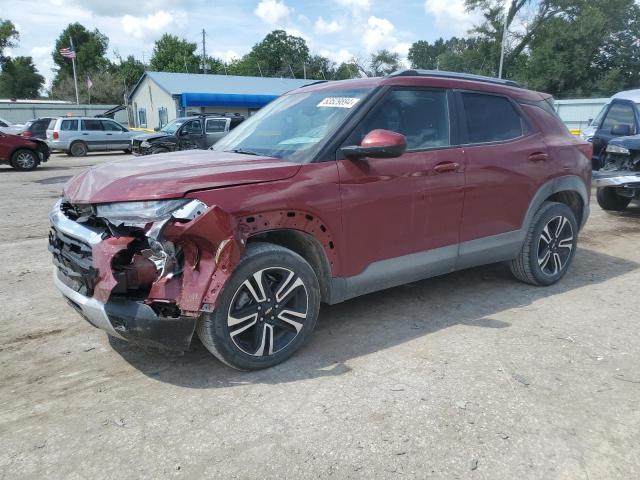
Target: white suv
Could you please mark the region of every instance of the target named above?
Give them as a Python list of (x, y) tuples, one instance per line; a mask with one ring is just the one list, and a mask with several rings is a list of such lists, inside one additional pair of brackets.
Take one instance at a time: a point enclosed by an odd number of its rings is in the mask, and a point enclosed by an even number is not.
[(46, 141), (51, 151), (63, 151), (70, 155), (79, 157), (85, 155), (90, 151), (119, 151), (130, 152), (130, 139), (138, 132), (132, 132), (112, 119), (89, 117), (62, 117), (51, 120), (46, 133)]

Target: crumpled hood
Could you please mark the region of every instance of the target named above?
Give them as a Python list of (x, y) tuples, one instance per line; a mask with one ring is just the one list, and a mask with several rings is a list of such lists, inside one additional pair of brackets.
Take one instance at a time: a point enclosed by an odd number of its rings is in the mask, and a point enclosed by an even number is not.
[(288, 178), (296, 174), (301, 165), (268, 157), (204, 150), (189, 150), (163, 154), (128, 158), (101, 164), (88, 169), (71, 179), (64, 187), (64, 197), (72, 203), (98, 203), (176, 198), (181, 197), (190, 191), (253, 183), (269, 182)]
[(145, 140), (149, 141), (150, 140), (155, 140), (167, 137), (173, 137), (173, 136), (166, 133), (160, 132), (154, 132), (152, 133), (143, 133), (133, 136), (132, 139), (137, 140), (143, 141)]

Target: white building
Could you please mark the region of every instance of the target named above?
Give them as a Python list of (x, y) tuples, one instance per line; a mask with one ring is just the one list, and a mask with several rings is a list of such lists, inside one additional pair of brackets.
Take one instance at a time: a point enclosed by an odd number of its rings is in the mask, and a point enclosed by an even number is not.
[(274, 99), (286, 92), (314, 82), (316, 80), (306, 80), (275, 78), (159, 72), (146, 72), (128, 96), (129, 126), (141, 128), (160, 128), (175, 118), (197, 113), (237, 113), (247, 116), (256, 111)]

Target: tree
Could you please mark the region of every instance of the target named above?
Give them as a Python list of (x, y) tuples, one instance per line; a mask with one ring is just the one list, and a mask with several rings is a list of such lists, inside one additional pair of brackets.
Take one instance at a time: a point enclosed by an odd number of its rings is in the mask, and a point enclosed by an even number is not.
[(347, 63), (341, 63), (335, 71), (333, 78), (335, 80), (341, 80), (355, 78), (359, 77), (359, 69), (357, 65), (353, 62)]
[(97, 71), (103, 71), (108, 68), (109, 62), (105, 56), (109, 43), (108, 38), (97, 29), (91, 31), (87, 30), (84, 26), (77, 22), (67, 26), (56, 41), (54, 50), (52, 54), (54, 62), (57, 68), (57, 73), (53, 83), (55, 84), (63, 78), (73, 76), (72, 61), (62, 56), (59, 51), (63, 48), (68, 48), (71, 44), (71, 39), (76, 52), (76, 67), (79, 80), (84, 77)]
[(111, 63), (108, 71), (117, 76), (121, 79), (121, 84), (128, 89), (132, 88), (141, 78), (145, 71), (145, 66), (141, 61), (137, 60), (130, 54), (124, 61), (119, 55), (117, 58), (117, 62)]
[(33, 61), (32, 57), (21, 57), (9, 58), (5, 59), (2, 71), (0, 74), (0, 96), (7, 98), (38, 98), (40, 89), (44, 86), (44, 77), (38, 73)]
[(283, 30), (275, 30), (266, 35), (264, 39), (253, 47), (251, 51), (239, 60), (234, 62), (230, 66), (230, 73), (237, 75), (272, 76), (303, 78), (305, 66), (309, 61), (310, 55), (304, 38), (289, 35)]
[(306, 74), (306, 78), (320, 80), (329, 80), (333, 78), (335, 73), (335, 63), (323, 56), (319, 55), (314, 55), (309, 57), (307, 64), (305, 66)]
[(435, 70), (439, 68), (439, 57), (451, 49), (460, 40), (453, 36), (450, 40), (445, 40), (442, 38), (438, 39), (432, 44), (426, 41), (418, 41), (412, 44), (408, 53), (408, 59), (411, 63), (412, 68), (427, 69)]
[(155, 42), (152, 57), (149, 64), (149, 68), (154, 71), (190, 73), (196, 73), (200, 72), (201, 62), (201, 58), (196, 55), (197, 45), (184, 39), (179, 39), (176, 35), (164, 34), (160, 39)]
[[(107, 104), (122, 104), (124, 96), (127, 91), (121, 77), (113, 72), (104, 71), (95, 73), (90, 77), (93, 85), (89, 90), (86, 80), (86, 78), (78, 78), (78, 87), (80, 103)], [(51, 95), (52, 98), (63, 100), (75, 101), (75, 92), (73, 76), (60, 77), (58, 82), (52, 86)]]
[(400, 55), (385, 49), (374, 53), (370, 56), (368, 75), (371, 76), (382, 76), (387, 75), (401, 68)]
[(19, 38), (19, 33), (16, 29), (13, 23), (9, 20), (0, 19), (0, 68), (4, 63), (5, 59), (4, 54), (4, 49), (10, 47), (15, 47)]

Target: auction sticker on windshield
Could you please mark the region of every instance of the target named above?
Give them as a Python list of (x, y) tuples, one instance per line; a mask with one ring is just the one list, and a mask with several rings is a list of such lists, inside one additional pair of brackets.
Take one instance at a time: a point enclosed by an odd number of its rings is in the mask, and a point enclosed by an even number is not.
[(360, 100), (359, 98), (345, 97), (326, 97), (319, 103), (318, 103), (317, 107), (323, 107), (346, 108), (351, 108)]

